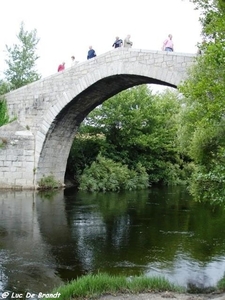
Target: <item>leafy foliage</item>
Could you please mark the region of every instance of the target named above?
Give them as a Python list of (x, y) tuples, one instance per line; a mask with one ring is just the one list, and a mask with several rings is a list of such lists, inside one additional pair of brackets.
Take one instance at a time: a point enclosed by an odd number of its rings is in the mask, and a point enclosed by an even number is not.
[(186, 158), (181, 156), (177, 142), (178, 115), (179, 115), (181, 104), (176, 93), (167, 91), (162, 94), (153, 94), (146, 84), (122, 92), (108, 100), (91, 112), (83, 124), (80, 129), (80, 134), (75, 140), (72, 147), (68, 162), (68, 169), (76, 177), (83, 173), (84, 166), (90, 166), (90, 163), (94, 161), (99, 153), (104, 157), (126, 166), (131, 170), (135, 170), (140, 163), (144, 167), (148, 175), (149, 184), (161, 182), (165, 184), (173, 184), (181, 183), (190, 172), (190, 168), (186, 168)]
[[(8, 58), (6, 61), (8, 68), (4, 73), (6, 80), (0, 80), (0, 95), (4, 95), (12, 90), (16, 89), (34, 81), (35, 81), (41, 78), (34, 69), (36, 60), (39, 58), (35, 53), (37, 44), (38, 44), (39, 40), (36, 35), (36, 30), (30, 31), (32, 32), (25, 31), (23, 22), (21, 24), (20, 31), (18, 35), (19, 43), (10, 47), (6, 45), (6, 48), (8, 52)], [(9, 122), (9, 119), (7, 111), (7, 106), (5, 100), (0, 100), (0, 126), (1, 126)]]
[(0, 126), (1, 126), (9, 122), (9, 119), (7, 107), (5, 100), (3, 99), (4, 100), (0, 100)]
[(11, 90), (11, 84), (3, 80), (0, 80), (0, 95), (3, 95), (7, 93)]
[(181, 144), (181, 149), (194, 160), (196, 166), (192, 181), (191, 190), (194, 195), (199, 199), (211, 199), (211, 201), (225, 201), (224, 186), (225, 171), (224, 167), (225, 159), (225, 132), (224, 128), (225, 104), (225, 70), (224, 66), (225, 58), (225, 11), (221, 1), (199, 0), (192, 0), (202, 12), (201, 22), (203, 27), (202, 32), (205, 39), (204, 46), (204, 54), (198, 57), (195, 65), (190, 72), (189, 78), (179, 88), (186, 98), (186, 103), (181, 116), (181, 123), (185, 125), (179, 129), (179, 137)]
[[(9, 122), (9, 118), (7, 106), (6, 101), (4, 97), (1, 97), (0, 102), (0, 126), (2, 126), (8, 123)], [(10, 84), (2, 80), (0, 80), (0, 95), (3, 95), (10, 91)]]
[(89, 167), (91, 164), (96, 158), (98, 154), (101, 150), (104, 143), (105, 138), (101, 135), (78, 134), (77, 135), (72, 146), (70, 152), (67, 164), (67, 172), (66, 177), (71, 178), (74, 180), (78, 178), (82, 173), (85, 167)]
[(7, 44), (6, 47), (8, 54), (8, 58), (6, 61), (8, 68), (4, 73), (7, 80), (10, 84), (12, 89), (16, 89), (23, 86), (40, 79), (40, 76), (35, 69), (35, 65), (36, 61), (39, 57), (35, 54), (39, 40), (37, 37), (37, 31), (33, 30), (30, 32), (26, 31), (22, 22), (21, 25), (20, 30), (17, 37), (20, 43), (15, 44), (10, 48)]
[(225, 169), (224, 165), (220, 165), (216, 164), (215, 166), (211, 168), (213, 170), (208, 171), (203, 168), (205, 167), (199, 166), (196, 170), (198, 171), (194, 173), (192, 183), (190, 186), (190, 191), (197, 201), (207, 201), (217, 203), (224, 203), (225, 195), (225, 188), (224, 190), (225, 182)]
[(58, 181), (57, 181), (53, 175), (48, 175), (50, 176), (43, 176), (38, 183), (40, 191), (41, 190), (49, 190), (57, 188), (60, 186)]
[(145, 84), (125, 91), (115, 96), (91, 113), (87, 120), (95, 127), (91, 129), (105, 134), (107, 146), (102, 151), (103, 155), (109, 158), (127, 165), (130, 168), (134, 168), (139, 161), (146, 169), (151, 183), (160, 181), (169, 182), (171, 173), (170, 167), (174, 168), (174, 164), (179, 161), (179, 155), (177, 155), (176, 138), (176, 132), (177, 128), (176, 119), (176, 114), (179, 112), (180, 106), (174, 93), (167, 92), (161, 95), (153, 95), (151, 91)]
[(143, 189), (148, 187), (148, 176), (145, 170), (145, 168), (138, 164), (135, 170), (129, 170), (127, 166), (120, 163), (117, 163), (110, 159), (105, 158), (99, 154), (96, 160), (91, 164), (90, 168), (86, 168), (83, 173), (80, 179), (80, 183), (79, 190), (96, 191), (109, 191), (132, 190)]

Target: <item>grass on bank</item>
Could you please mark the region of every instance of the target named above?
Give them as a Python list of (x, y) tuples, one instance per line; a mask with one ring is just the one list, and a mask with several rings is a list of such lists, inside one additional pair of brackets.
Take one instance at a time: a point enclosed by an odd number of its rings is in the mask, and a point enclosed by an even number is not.
[(225, 290), (225, 272), (224, 275), (219, 281), (217, 284), (217, 288), (220, 292), (224, 292)]
[[(113, 276), (105, 274), (98, 274), (96, 275), (88, 275), (81, 277), (76, 280), (72, 281), (68, 284), (62, 286), (54, 290), (52, 293), (53, 294), (57, 292), (61, 294), (58, 299), (62, 300), (83, 299), (95, 299), (95, 298), (105, 294), (113, 294), (128, 293), (135, 294), (144, 292), (163, 291), (173, 291), (182, 292), (183, 290), (171, 283), (163, 277), (136, 277), (128, 278), (124, 276)], [(53, 298), (48, 298), (49, 299), (55, 299)]]

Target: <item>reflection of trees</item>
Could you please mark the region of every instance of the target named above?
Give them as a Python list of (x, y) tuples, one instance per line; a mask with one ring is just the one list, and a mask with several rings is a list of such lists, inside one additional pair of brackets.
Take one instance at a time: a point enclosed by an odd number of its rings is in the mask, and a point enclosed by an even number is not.
[(225, 217), (224, 210), (218, 206), (214, 206), (206, 203), (202, 204), (199, 203), (196, 207), (197, 212), (190, 215), (190, 220), (188, 230), (195, 232), (192, 245), (188, 247), (191, 254), (194, 258), (198, 260), (203, 262), (207, 262), (211, 260), (213, 256), (218, 255), (224, 255), (224, 250), (223, 246), (225, 239), (225, 232), (223, 229), (224, 215)]
[[(204, 266), (219, 257), (223, 258), (225, 253), (224, 246), (225, 237), (224, 224), (224, 210), (217, 206), (213, 207), (206, 203), (202, 204), (194, 202), (190, 196), (183, 190), (176, 187), (170, 188), (151, 189), (143, 191), (116, 193), (101, 193), (91, 194), (82, 192), (66, 191), (59, 192), (52, 198), (48, 199), (38, 196), (32, 198), (33, 192), (9, 195), (10, 200), (2, 193), (0, 204), (2, 208), (0, 222), (0, 272), (3, 271), (3, 286), (13, 286), (18, 281), (19, 271), (23, 274), (20, 284), (21, 287), (32, 287), (35, 291), (38, 277), (39, 283), (51, 286), (62, 279), (66, 281), (89, 272), (105, 271), (111, 273), (123, 273), (127, 275), (135, 275), (145, 272), (149, 266), (171, 269), (178, 263), (181, 254), (183, 259), (182, 264), (187, 264), (192, 260), (197, 264)], [(204, 269), (201, 274), (205, 276)]]
[[(71, 224), (73, 233), (78, 239), (78, 248), (81, 247), (78, 253), (82, 253), (82, 258), (86, 263), (87, 270), (95, 270), (99, 269), (114, 272), (115, 266), (121, 263), (128, 263), (130, 272), (132, 263), (135, 265), (133, 269), (134, 273), (140, 272), (150, 263), (157, 261), (164, 262), (164, 265), (170, 265), (177, 257), (178, 252), (186, 253), (186, 256), (190, 256), (195, 260), (203, 262), (209, 262), (216, 255), (224, 254), (224, 250), (222, 246), (225, 239), (225, 233), (220, 233), (223, 226), (224, 213), (218, 208), (212, 210), (206, 205), (194, 203), (190, 196), (183, 190), (176, 187), (163, 191), (163, 188), (127, 193), (112, 194), (108, 193), (104, 194), (87, 194), (80, 191), (75, 197), (84, 204), (82, 210), (70, 212), (72, 219), (77, 220), (79, 214), (79, 218), (83, 220), (82, 226), (79, 227), (77, 223)], [(211, 243), (216, 239), (218, 243)], [(86, 250), (87, 257), (84, 255)]]
[[(157, 265), (161, 268), (173, 268), (177, 261), (181, 252), (184, 259), (189, 259), (204, 264), (211, 261), (217, 255), (224, 255), (223, 242), (225, 238), (225, 233), (220, 233), (223, 225), (224, 212), (217, 208), (212, 209), (206, 204), (195, 203), (191, 197), (184, 190), (177, 187), (173, 188), (162, 188), (143, 191), (112, 193), (97, 193), (75, 192), (71, 189), (64, 192), (64, 196), (58, 196), (51, 201), (43, 200), (38, 206), (40, 229), (58, 264), (57, 270), (62, 278), (68, 280), (89, 272), (105, 271), (112, 273), (123, 273), (127, 275), (136, 275), (144, 272), (149, 265)], [(216, 239), (217, 243), (212, 243)]]

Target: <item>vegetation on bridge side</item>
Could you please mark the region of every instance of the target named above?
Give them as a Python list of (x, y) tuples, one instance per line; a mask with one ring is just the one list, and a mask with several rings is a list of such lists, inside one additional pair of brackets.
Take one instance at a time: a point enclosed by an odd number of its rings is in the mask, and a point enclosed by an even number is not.
[(62, 187), (62, 185), (57, 180), (54, 176), (54, 175), (51, 174), (47, 176), (43, 176), (38, 182), (38, 189), (41, 190), (52, 190), (57, 189)]
[(0, 126), (1, 126), (9, 122), (9, 119), (7, 107), (5, 99), (4, 98), (0, 100)]
[(183, 113), (182, 121), (183, 125), (180, 132), (180, 136), (181, 146), (186, 155), (190, 156), (196, 166), (191, 186), (191, 192), (198, 200), (207, 200), (225, 203), (225, 96), (225, 23), (225, 12), (224, 5), (221, 5), (223, 1), (216, 1), (192, 0), (196, 5), (196, 7), (202, 11), (202, 15), (201, 19), (202, 27), (203, 42), (201, 46), (204, 54), (199, 56), (196, 66), (191, 70), (188, 80), (179, 88), (186, 98), (186, 108)]
[[(8, 123), (9, 122), (9, 118), (7, 108), (7, 106), (4, 98), (2, 99), (0, 99), (0, 126), (1, 126)], [(4, 147), (7, 143), (7, 139), (2, 137), (0, 137), (0, 148)]]

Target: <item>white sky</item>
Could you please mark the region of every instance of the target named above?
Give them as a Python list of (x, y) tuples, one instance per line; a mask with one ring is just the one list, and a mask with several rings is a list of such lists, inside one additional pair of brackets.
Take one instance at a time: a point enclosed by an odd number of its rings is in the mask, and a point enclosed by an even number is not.
[(23, 21), (25, 25), (25, 30), (30, 31), (37, 28), (37, 34), (40, 39), (37, 52), (40, 57), (37, 64), (37, 69), (43, 78), (56, 72), (58, 66), (62, 61), (66, 61), (66, 67), (70, 67), (71, 56), (74, 55), (77, 61), (82, 61), (86, 60), (89, 45), (92, 45), (98, 56), (99, 55), (113, 49), (112, 45), (117, 35), (123, 39), (130, 33), (133, 44), (133, 48), (155, 50), (161, 50), (162, 44), (170, 32), (173, 36), (175, 52), (196, 53), (197, 49), (196, 44), (201, 41), (200, 33), (201, 29), (200, 25), (198, 21), (199, 13), (194, 10), (194, 5), (187, 0), (80, 0), (0, 0), (0, 9), (1, 13), (0, 24), (0, 77), (3, 78), (3, 72), (7, 67), (5, 63), (6, 53), (5, 45), (11, 46), (19, 41), (16, 36), (19, 32), (21, 22)]

